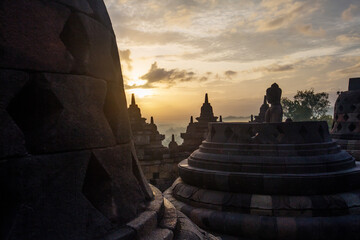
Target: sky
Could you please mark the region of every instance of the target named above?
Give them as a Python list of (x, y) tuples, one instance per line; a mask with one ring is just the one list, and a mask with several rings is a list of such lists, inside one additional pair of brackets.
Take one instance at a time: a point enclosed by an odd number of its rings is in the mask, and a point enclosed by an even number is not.
[(148, 119), (154, 115), (155, 123), (163, 125), (189, 122), (190, 115), (199, 116), (205, 93), (209, 93), (209, 98), (216, 116), (247, 116), (258, 113), (266, 90), (275, 81), (283, 89), (283, 97), (293, 97), (297, 91), (314, 88), (315, 92), (329, 92), (332, 106), (336, 98), (336, 92), (347, 90), (349, 77), (360, 77), (360, 0), (213, 0), (105, 0), (117, 39), (128, 104), (131, 93), (135, 93), (137, 103), (141, 109), (143, 117)]

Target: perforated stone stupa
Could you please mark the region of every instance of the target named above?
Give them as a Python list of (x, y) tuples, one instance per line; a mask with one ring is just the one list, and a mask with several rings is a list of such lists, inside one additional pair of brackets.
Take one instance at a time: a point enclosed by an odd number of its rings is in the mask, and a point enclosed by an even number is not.
[(358, 162), (360, 159), (360, 78), (350, 78), (348, 91), (341, 92), (338, 97), (335, 103), (334, 114), (334, 123), (332, 127), (331, 134), (332, 138), (344, 149), (354, 156)]
[(185, 160), (179, 164), (179, 179), (165, 192), (165, 196), (180, 210), (192, 219), (198, 226), (221, 234), (234, 236), (243, 239), (334, 239), (360, 239), (360, 166), (351, 155), (344, 151), (331, 139), (326, 122), (306, 122), (235, 123), (209, 123), (209, 132), (205, 142)]
[(13, 240), (81, 240), (104, 239), (108, 240), (135, 239), (207, 239), (212, 237), (196, 227), (164, 198), (159, 190), (148, 185), (139, 166), (131, 137), (129, 121), (123, 87), (123, 82), (115, 36), (103, 0), (79, 0), (75, 1), (59, 0), (3, 0), (0, 5), (0, 192), (0, 239)]

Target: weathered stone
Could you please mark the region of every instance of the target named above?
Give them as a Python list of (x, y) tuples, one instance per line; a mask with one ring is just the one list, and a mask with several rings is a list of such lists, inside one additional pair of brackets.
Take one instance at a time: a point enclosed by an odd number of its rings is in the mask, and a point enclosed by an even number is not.
[(0, 133), (0, 159), (7, 157), (22, 156), (27, 154), (27, 151), (25, 145), (25, 140), (24, 136), (18, 127), (13, 121), (8, 114), (8, 113), (3, 110), (0, 110), (0, 129), (3, 129)]
[(88, 75), (114, 82), (122, 83), (122, 78), (115, 37), (110, 31), (101, 24), (92, 18), (80, 13), (72, 13), (64, 27), (61, 37), (65, 45), (73, 56), (76, 63), (72, 70), (74, 72)]
[[(93, 14), (93, 11), (89, 4), (87, 0), (79, 0), (75, 1), (69, 0), (54, 0), (57, 2), (61, 4), (62, 4), (66, 5), (75, 10), (78, 11), (82, 12), (86, 14)], [(111, 29), (111, 24), (110, 27)]]
[[(103, 80), (80, 76), (55, 74), (37, 74), (33, 78), (13, 99), (8, 108), (10, 114), (25, 135), (26, 140), (26, 144), (31, 152), (50, 152), (59, 151), (67, 149), (82, 149), (94, 147), (111, 146), (115, 144), (114, 137), (103, 114), (103, 106), (106, 90), (106, 85)], [(41, 109), (35, 110), (40, 107)]]
[(91, 0), (87, 0), (94, 12), (94, 17), (104, 25), (111, 31), (113, 31), (112, 28), (112, 26), (110, 18), (106, 9), (106, 7), (103, 1)]
[(166, 228), (174, 231), (177, 223), (177, 212), (176, 208), (172, 205), (172, 203), (165, 198), (164, 201), (164, 205), (165, 209), (163, 218), (159, 225), (162, 228)]
[[(134, 218), (137, 214), (143, 210), (145, 202), (144, 201), (144, 195), (136, 178), (134, 178), (131, 148), (127, 145), (119, 146), (112, 148), (93, 150), (94, 158), (93, 158), (95, 165), (91, 165), (91, 159), (89, 165), (89, 171), (92, 171), (92, 176), (87, 175), (89, 180), (87, 190), (90, 193), (91, 197), (95, 199), (109, 218), (116, 222), (124, 224), (126, 222)], [(100, 174), (100, 165), (103, 169), (103, 175)], [(101, 179), (105, 184), (98, 185), (98, 184)], [(97, 185), (99, 186), (98, 192), (94, 189)], [(107, 202), (109, 204), (102, 204), (103, 201)], [(116, 204), (116, 209), (113, 205), (114, 201)], [(120, 207), (122, 206), (129, 206), (126, 208)], [(103, 191), (103, 194), (98, 193)], [(103, 188), (106, 185), (106, 189)]]
[(9, 104), (14, 97), (20, 90), (29, 79), (29, 75), (25, 72), (9, 70), (0, 70), (0, 129), (3, 129), (0, 132), (0, 159), (6, 157), (21, 156), (27, 153), (25, 146), (25, 139), (23, 134), (19, 128), (8, 114), (7, 109)]
[(62, 42), (59, 37), (65, 23), (70, 14), (70, 9), (61, 5), (48, 1), (45, 2), (36, 0), (32, 1), (20, 0), (4, 0), (0, 6), (0, 30), (1, 34), (0, 43), (0, 50), (1, 54), (0, 63), (0, 67), (4, 68), (19, 69), (27, 69), (51, 72), (68, 72), (72, 69), (73, 59)]
[(131, 139), (130, 134), (130, 130), (131, 132), (128, 114), (126, 110), (126, 100), (123, 88), (119, 83), (115, 83), (109, 82), (104, 105), (104, 113), (109, 124), (116, 139), (117, 143), (128, 143)]

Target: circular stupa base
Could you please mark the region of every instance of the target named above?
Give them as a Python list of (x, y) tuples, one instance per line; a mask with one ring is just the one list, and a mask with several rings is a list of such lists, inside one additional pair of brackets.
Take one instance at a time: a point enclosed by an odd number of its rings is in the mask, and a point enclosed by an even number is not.
[(195, 223), (202, 228), (228, 235), (235, 236), (241, 239), (325, 239), (360, 239), (359, 233), (360, 225), (360, 190), (329, 195), (294, 196), (280, 195), (265, 195), (234, 193), (202, 189), (188, 185), (179, 178), (164, 194), (164, 195), (177, 209), (184, 213)]
[(352, 156), (340, 148), (330, 137), (326, 122), (313, 122), (259, 123), (209, 123), (209, 135), (197, 150), (179, 164), (179, 179), (164, 193), (177, 209), (184, 213), (199, 226), (210, 231), (245, 239), (312, 239), (316, 240), (345, 239), (360, 239), (360, 162), (356, 162)]

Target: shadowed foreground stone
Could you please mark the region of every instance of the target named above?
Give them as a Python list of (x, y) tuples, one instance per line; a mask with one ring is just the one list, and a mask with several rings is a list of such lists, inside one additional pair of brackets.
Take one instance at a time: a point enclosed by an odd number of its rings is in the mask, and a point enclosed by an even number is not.
[(189, 239), (215, 239), (211, 236), (200, 230), (186, 218), (180, 217), (173, 205), (164, 199), (160, 191), (147, 183), (140, 168), (132, 141), (116, 41), (105, 5), (102, 0), (80, 0), (76, 1), (62, 0), (45, 1), (5, 0), (0, 3), (0, 166), (0, 239), (9, 240), (78, 240), (101, 239), (113, 240), (128, 239), (175, 239), (185, 233), (189, 233)]
[(337, 99), (335, 103), (334, 112), (334, 122), (332, 127), (331, 134), (332, 138), (345, 150), (354, 156), (357, 161), (360, 161), (360, 78), (349, 78), (349, 87), (348, 91), (341, 92)]
[(360, 165), (347, 153), (331, 140), (326, 122), (285, 122), (281, 123), (210, 123), (208, 136), (199, 149), (195, 151), (185, 160), (179, 164), (179, 179), (164, 193), (177, 209), (181, 211), (200, 227), (211, 231), (246, 239), (335, 239), (360, 239)]

